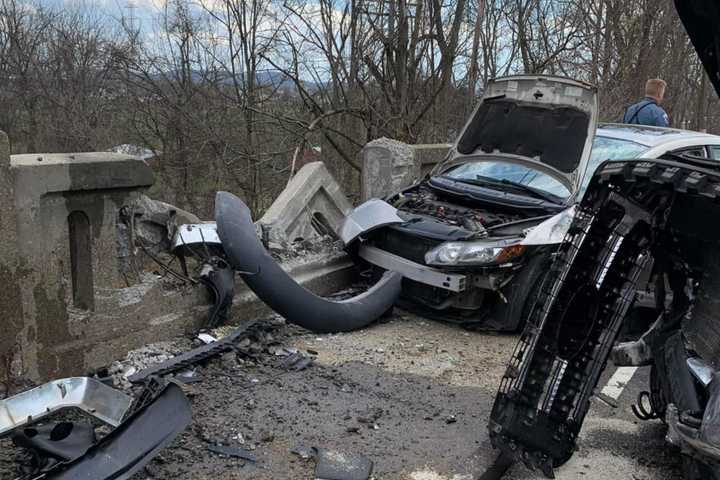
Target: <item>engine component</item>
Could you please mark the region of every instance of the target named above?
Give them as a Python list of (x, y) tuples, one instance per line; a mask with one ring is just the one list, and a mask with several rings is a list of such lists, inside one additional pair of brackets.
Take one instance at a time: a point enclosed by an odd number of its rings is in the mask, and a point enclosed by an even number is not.
[(402, 276), (394, 272), (386, 272), (378, 283), (367, 291), (355, 297), (341, 301), (333, 301), (320, 297), (305, 289), (289, 276), (267, 252), (258, 238), (248, 207), (238, 197), (226, 192), (218, 192), (216, 198), (216, 217), (218, 232), (230, 263), (240, 274), (246, 283), (254, 293), (274, 310), (291, 322), (313, 331), (322, 333), (348, 331), (363, 328), (376, 320), (392, 307), (400, 292)]
[(524, 218), (521, 214), (513, 213), (502, 213), (497, 207), (493, 208), (492, 212), (481, 208), (464, 206), (458, 203), (451, 203), (440, 198), (427, 187), (420, 187), (414, 192), (406, 192), (398, 196), (395, 200), (395, 206), (402, 211), (414, 214), (430, 216), (450, 225), (458, 226), (481, 235), (485, 233), (486, 229), (492, 227)]

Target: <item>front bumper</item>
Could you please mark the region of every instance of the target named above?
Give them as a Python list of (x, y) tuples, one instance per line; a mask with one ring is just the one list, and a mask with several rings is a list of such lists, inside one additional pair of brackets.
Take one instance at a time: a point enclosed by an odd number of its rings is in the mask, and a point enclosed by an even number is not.
[(359, 250), (360, 257), (372, 264), (387, 270), (400, 273), (406, 278), (427, 285), (458, 293), (465, 291), (468, 284), (468, 275), (455, 273), (444, 272), (440, 270), (417, 263), (381, 249), (373, 246), (363, 245)]
[(469, 268), (465, 271), (457, 272), (449, 272), (421, 264), (373, 246), (363, 245), (359, 250), (360, 257), (372, 264), (387, 270), (399, 272), (406, 278), (425, 285), (456, 293), (466, 292), (475, 288), (495, 291), (499, 291), (512, 280), (515, 272), (519, 269), (520, 265), (515, 264), (498, 267), (481, 267)]

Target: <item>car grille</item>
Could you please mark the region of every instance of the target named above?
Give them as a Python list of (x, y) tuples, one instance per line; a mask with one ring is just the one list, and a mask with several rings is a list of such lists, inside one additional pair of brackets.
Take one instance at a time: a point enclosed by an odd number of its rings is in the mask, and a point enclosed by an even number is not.
[(389, 227), (381, 230), (375, 238), (375, 244), (378, 248), (420, 264), (425, 264), (425, 256), (426, 252), (439, 245), (441, 241), (429, 239), (411, 234)]

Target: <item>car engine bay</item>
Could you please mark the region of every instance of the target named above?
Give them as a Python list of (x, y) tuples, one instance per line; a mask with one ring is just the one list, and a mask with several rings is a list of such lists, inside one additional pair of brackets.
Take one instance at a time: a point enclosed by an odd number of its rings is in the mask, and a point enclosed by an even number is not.
[(479, 200), (469, 202), (460, 198), (439, 192), (425, 185), (421, 184), (395, 196), (388, 202), (400, 211), (412, 214), (432, 217), (448, 225), (460, 227), (470, 232), (481, 235), (486, 233), (488, 228), (531, 217), (532, 215), (524, 214), (516, 209), (508, 209), (504, 212), (495, 205), (489, 208), (481, 208)]

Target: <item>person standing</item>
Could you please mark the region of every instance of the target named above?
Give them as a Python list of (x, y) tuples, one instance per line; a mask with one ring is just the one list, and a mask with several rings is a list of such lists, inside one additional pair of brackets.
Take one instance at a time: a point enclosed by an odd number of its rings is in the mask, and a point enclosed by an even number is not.
[(664, 109), (660, 106), (663, 101), (667, 84), (663, 79), (650, 79), (646, 81), (645, 90), (645, 97), (640, 101), (628, 107), (624, 115), (622, 123), (665, 127), (669, 127), (669, 118)]

